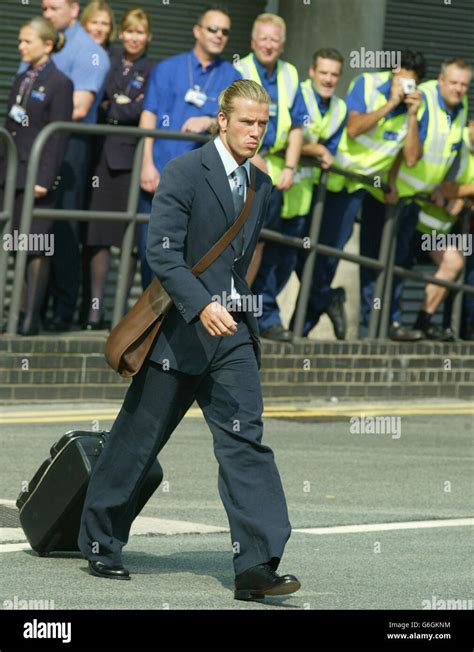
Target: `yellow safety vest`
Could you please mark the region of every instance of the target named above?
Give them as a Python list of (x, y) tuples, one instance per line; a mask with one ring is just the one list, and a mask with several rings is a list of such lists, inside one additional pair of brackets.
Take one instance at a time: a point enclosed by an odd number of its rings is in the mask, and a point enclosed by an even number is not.
[(456, 157), (458, 149), (453, 149), (462, 139), (467, 117), (467, 96), (463, 100), (463, 105), (452, 124), (448, 121), (446, 112), (440, 107), (438, 97), (438, 83), (435, 79), (419, 85), (419, 89), (424, 93), (426, 100), (426, 108), (429, 112), (429, 118), (427, 134), (423, 147), (423, 156), (411, 169), (403, 161), (397, 176), (396, 185), (400, 197), (406, 197), (422, 192), (429, 192), (442, 182)]
[[(309, 120), (303, 131), (305, 141), (311, 143), (325, 142), (339, 129), (347, 114), (347, 108), (345, 102), (336, 96), (332, 97), (327, 112), (322, 116), (315, 96), (311, 79), (308, 79), (300, 84), (307, 109)], [(309, 214), (314, 185), (319, 182), (321, 172), (320, 168), (312, 166), (298, 166), (292, 187), (283, 194), (283, 205), (281, 218), (291, 218), (296, 216)], [(344, 179), (341, 175), (329, 174), (327, 188), (335, 192), (342, 189), (344, 185)]]
[[(269, 153), (264, 156), (268, 167), (268, 172), (274, 185), (277, 184), (285, 163), (284, 157), (273, 156), (274, 153), (286, 149), (288, 141), (288, 136), (292, 123), (290, 111), (295, 99), (299, 83), (298, 72), (292, 64), (278, 59), (277, 66), (277, 88), (278, 92), (277, 125), (275, 143), (268, 149)], [(252, 80), (263, 86), (260, 76), (254, 61), (254, 55), (251, 53), (233, 65), (241, 74), (243, 78)]]
[[(452, 215), (442, 207), (438, 207), (430, 202), (425, 202), (417, 201), (421, 208), (418, 217), (417, 230), (423, 233), (430, 233), (434, 232), (449, 233), (459, 217)], [(454, 178), (455, 183), (472, 183), (474, 180), (474, 154), (471, 149), (468, 126), (463, 129), (463, 140), (462, 147), (459, 153), (459, 165)]]
[[(381, 118), (372, 129), (353, 138), (349, 137), (345, 128), (343, 132), (336, 157), (336, 165), (353, 172), (376, 177), (380, 177), (381, 182), (387, 180), (388, 173), (398, 153), (403, 146), (407, 131), (407, 113), (403, 113), (389, 118)], [(365, 99), (367, 113), (376, 111), (387, 103), (387, 98), (377, 88), (393, 77), (391, 72), (363, 73), (364, 83)], [(379, 198), (383, 197), (381, 191), (356, 181), (348, 180), (345, 185), (350, 193), (363, 187)], [(359, 77), (350, 84), (349, 92), (357, 81)]]

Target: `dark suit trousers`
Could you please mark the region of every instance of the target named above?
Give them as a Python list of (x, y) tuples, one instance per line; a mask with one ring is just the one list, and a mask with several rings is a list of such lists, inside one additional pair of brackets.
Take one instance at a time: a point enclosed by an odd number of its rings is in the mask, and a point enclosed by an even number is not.
[(240, 573), (253, 566), (275, 558), (272, 565), (277, 566), (291, 532), (284, 493), (272, 450), (261, 443), (263, 430), (262, 417), (263, 406), (259, 376), (252, 343), (247, 326), (239, 317), (236, 335), (221, 338), (215, 354), (205, 373), (195, 376), (171, 370), (165, 371), (160, 364), (147, 361), (132, 382), (105, 448), (95, 467), (88, 490), (82, 516), (78, 544), (85, 557), (111, 565), (120, 565), (122, 547), (127, 543), (140, 487), (149, 468), (195, 399), (201, 408), (214, 439), (214, 450), (218, 463), (218, 487), (229, 521), (235, 573)]

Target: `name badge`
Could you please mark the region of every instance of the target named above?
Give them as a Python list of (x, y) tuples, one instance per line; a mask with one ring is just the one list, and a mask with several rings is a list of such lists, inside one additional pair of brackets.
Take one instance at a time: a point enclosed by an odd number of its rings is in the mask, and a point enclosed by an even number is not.
[(383, 134), (383, 138), (386, 140), (396, 141), (399, 137), (399, 135), (397, 132), (389, 130), (385, 130)]
[(43, 102), (45, 99), (45, 93), (38, 90), (33, 90), (31, 93), (31, 99), (37, 100)]
[(277, 115), (278, 109), (278, 105), (275, 103), (270, 103), (269, 108), (269, 117), (276, 117)]
[(184, 100), (187, 102), (192, 104), (199, 108), (203, 106), (207, 100), (207, 95), (199, 90), (193, 89), (188, 89), (185, 96)]
[(26, 115), (26, 113), (25, 109), (17, 104), (16, 104), (11, 107), (9, 114), (9, 117), (19, 124), (21, 124)]
[(114, 94), (114, 99), (116, 103), (122, 105), (127, 104), (131, 102), (131, 98), (123, 94)]
[(136, 79), (135, 79), (130, 82), (130, 86), (136, 89), (141, 89), (143, 85), (143, 81), (142, 81), (138, 78)]

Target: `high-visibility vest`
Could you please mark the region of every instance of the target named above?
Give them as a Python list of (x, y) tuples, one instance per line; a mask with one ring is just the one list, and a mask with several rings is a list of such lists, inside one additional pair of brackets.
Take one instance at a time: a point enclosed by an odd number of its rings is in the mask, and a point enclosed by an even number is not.
[[(419, 214), (416, 229), (423, 233), (449, 233), (459, 217), (452, 215), (442, 207), (438, 207), (430, 202), (425, 202), (417, 201), (421, 208)], [(463, 140), (461, 149), (459, 153), (459, 165), (454, 178), (455, 183), (470, 183), (474, 182), (474, 154), (471, 149), (468, 126), (463, 129)]]
[[(273, 185), (277, 184), (285, 163), (284, 156), (279, 157), (272, 155), (276, 152), (287, 149), (288, 137), (292, 124), (290, 110), (293, 105), (299, 85), (299, 79), (297, 69), (292, 64), (278, 59), (277, 64), (277, 88), (278, 94), (277, 125), (275, 143), (268, 149), (269, 153), (264, 156)], [(233, 65), (241, 74), (243, 78), (252, 80), (264, 86), (254, 61), (253, 53), (251, 53)]]
[[(344, 129), (336, 156), (335, 164), (349, 171), (376, 177), (380, 177), (381, 182), (386, 180), (390, 169), (397, 155), (403, 146), (407, 131), (407, 113), (405, 112), (387, 119), (382, 117), (372, 129), (353, 138), (349, 137), (346, 129)], [(365, 101), (368, 113), (376, 111), (387, 103), (387, 99), (384, 94), (379, 91), (378, 87), (392, 78), (392, 72), (379, 72), (377, 73), (364, 73), (362, 76), (364, 80)], [(350, 193), (360, 188), (365, 188), (378, 197), (381, 193), (376, 189), (356, 181), (347, 180), (346, 187)], [(349, 93), (358, 78), (356, 77), (349, 88)]]
[(442, 182), (456, 157), (458, 150), (454, 147), (462, 141), (464, 128), (466, 124), (467, 114), (467, 96), (463, 100), (463, 104), (454, 121), (449, 121), (446, 112), (440, 107), (438, 97), (438, 83), (435, 79), (419, 85), (419, 89), (423, 92), (426, 99), (426, 108), (429, 112), (428, 130), (423, 147), (423, 156), (412, 168), (408, 167), (404, 161), (401, 165), (396, 180), (397, 191), (400, 197), (405, 197), (422, 192), (429, 192)]
[[(330, 99), (329, 109), (322, 116), (315, 96), (311, 79), (307, 79), (300, 85), (308, 112), (309, 122), (304, 128), (304, 141), (311, 143), (325, 142), (339, 129), (347, 114), (347, 107), (343, 100), (335, 96)], [(291, 218), (296, 216), (309, 214), (314, 184), (318, 184), (321, 172), (320, 168), (313, 166), (298, 166), (292, 187), (283, 193), (283, 205), (281, 218)], [(327, 187), (334, 192), (340, 190), (344, 185), (344, 178), (340, 175), (330, 174), (328, 178)]]

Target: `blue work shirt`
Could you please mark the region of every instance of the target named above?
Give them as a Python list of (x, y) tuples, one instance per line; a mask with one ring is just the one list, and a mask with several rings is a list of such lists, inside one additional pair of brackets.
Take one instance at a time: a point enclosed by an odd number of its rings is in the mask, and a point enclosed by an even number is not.
[[(271, 77), (268, 72), (253, 53), (253, 59), (261, 80), (263, 86), (277, 107), (277, 111), (275, 116), (271, 116), (262, 142), (262, 149), (268, 149), (274, 145), (276, 140), (278, 116), (278, 98), (277, 69), (276, 65)], [(300, 86), (298, 84), (298, 89), (295, 96), (292, 107), (290, 109), (290, 114), (292, 122), (292, 127), (302, 126), (305, 122), (306, 117), (308, 113), (304, 100)]]
[[(157, 117), (157, 128), (175, 131), (179, 131), (188, 118), (205, 116), (216, 117), (218, 112), (218, 98), (220, 93), (234, 81), (242, 78), (239, 72), (229, 63), (218, 57), (206, 67), (202, 67), (193, 49), (164, 60), (155, 67), (149, 78), (142, 109), (153, 112)], [(155, 139), (153, 151), (154, 164), (160, 173), (170, 160), (201, 145), (191, 140), (180, 141)], [(185, 100), (187, 91), (198, 85), (201, 91), (208, 97), (201, 108)]]
[[(341, 136), (347, 121), (347, 113), (344, 119), (339, 127), (335, 133), (331, 136), (325, 142), (321, 141), (333, 156), (335, 156), (337, 151)], [(325, 102), (324, 100), (316, 90), (313, 85), (312, 88), (320, 113), (323, 118), (329, 109), (331, 105), (332, 98), (329, 98), (329, 101)]]
[[(356, 80), (351, 90), (345, 98), (349, 115), (351, 110), (360, 113), (367, 113), (367, 106), (365, 100), (365, 78), (361, 75)], [(402, 102), (386, 115), (384, 119), (387, 120), (407, 112), (407, 105)], [(392, 77), (385, 82), (377, 87), (378, 91), (383, 94), (387, 101), (390, 99)], [(421, 143), (425, 142), (427, 131), (427, 126), (422, 119), (419, 123), (419, 134)]]
[[(82, 26), (77, 22), (63, 31), (66, 41), (64, 46), (59, 52), (53, 53), (51, 57), (57, 68), (67, 76), (73, 83), (74, 91), (88, 91), (95, 94), (95, 98), (87, 114), (80, 122), (87, 123), (97, 123), (98, 108), (103, 98), (105, 80), (110, 67), (110, 61), (107, 53), (101, 46), (97, 44)], [(20, 73), (27, 69), (28, 64), (21, 63)]]

